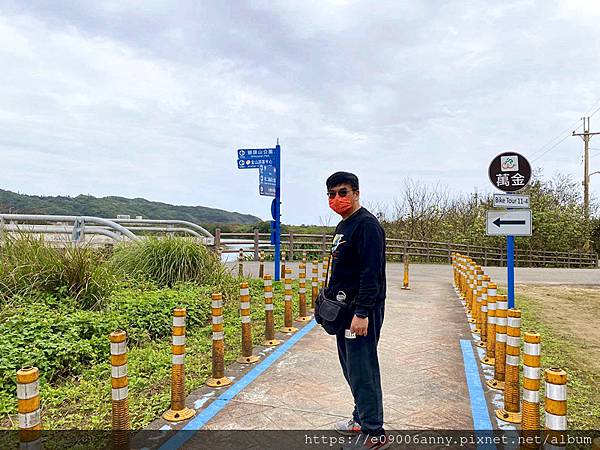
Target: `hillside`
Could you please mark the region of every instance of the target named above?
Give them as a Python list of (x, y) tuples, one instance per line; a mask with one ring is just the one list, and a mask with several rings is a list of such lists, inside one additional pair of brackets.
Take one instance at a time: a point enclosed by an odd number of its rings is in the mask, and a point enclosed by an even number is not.
[(140, 215), (149, 219), (174, 219), (185, 220), (200, 224), (233, 224), (253, 224), (261, 221), (261, 219), (251, 215), (200, 206), (183, 206), (151, 201), (141, 198), (132, 199), (114, 196), (98, 198), (88, 195), (79, 195), (75, 197), (56, 196), (35, 196), (20, 194), (0, 189), (0, 213), (41, 214), (81, 215), (115, 218), (120, 214), (127, 214), (133, 217)]

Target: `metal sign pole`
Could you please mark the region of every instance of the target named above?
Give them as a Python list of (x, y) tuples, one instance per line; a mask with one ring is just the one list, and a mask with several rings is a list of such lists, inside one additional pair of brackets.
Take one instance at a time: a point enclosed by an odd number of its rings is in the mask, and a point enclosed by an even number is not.
[(281, 200), (281, 149), (279, 144), (277, 142), (275, 154), (276, 178), (276, 189), (273, 208), (275, 224), (275, 242), (274, 265), (274, 277), (275, 281), (280, 281), (280, 262), (281, 240), (281, 216), (280, 212)]
[[(506, 240), (507, 268), (507, 277), (508, 299), (508, 308), (510, 309), (515, 307), (514, 290), (514, 245), (515, 239), (514, 235), (508, 235)], [(511, 196), (514, 194), (510, 191), (507, 195)], [(507, 210), (511, 210), (513, 208), (508, 207)]]
[(506, 243), (507, 255), (507, 274), (508, 296), (508, 308), (510, 309), (515, 307), (514, 288), (514, 235), (508, 235)]

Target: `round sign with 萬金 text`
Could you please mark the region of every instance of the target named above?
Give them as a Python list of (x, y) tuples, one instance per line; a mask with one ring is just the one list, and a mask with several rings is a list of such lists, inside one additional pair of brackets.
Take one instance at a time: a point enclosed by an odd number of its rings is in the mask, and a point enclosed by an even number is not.
[(515, 192), (524, 188), (529, 182), (531, 178), (531, 166), (525, 157), (515, 152), (506, 152), (496, 156), (490, 164), (488, 172), (491, 183), (498, 189), (505, 192)]

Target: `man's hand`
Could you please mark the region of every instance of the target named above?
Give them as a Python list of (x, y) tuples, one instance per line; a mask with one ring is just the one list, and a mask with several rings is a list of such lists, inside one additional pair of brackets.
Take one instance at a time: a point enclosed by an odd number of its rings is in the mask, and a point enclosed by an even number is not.
[(361, 318), (355, 315), (352, 320), (350, 328), (351, 332), (356, 333), (357, 336), (365, 336), (367, 335), (368, 325), (368, 318)]

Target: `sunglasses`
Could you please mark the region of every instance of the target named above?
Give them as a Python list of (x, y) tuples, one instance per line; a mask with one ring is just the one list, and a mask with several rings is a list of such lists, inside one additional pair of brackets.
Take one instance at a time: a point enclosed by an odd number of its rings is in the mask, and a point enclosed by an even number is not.
[(346, 197), (349, 192), (354, 191), (356, 190), (354, 189), (348, 190), (347, 188), (343, 188), (337, 191), (329, 191), (327, 192), (327, 196), (331, 199), (335, 198), (337, 196), (335, 195), (339, 195), (341, 197)]

